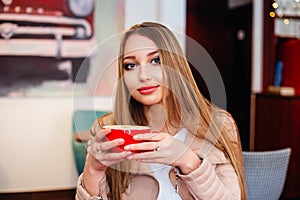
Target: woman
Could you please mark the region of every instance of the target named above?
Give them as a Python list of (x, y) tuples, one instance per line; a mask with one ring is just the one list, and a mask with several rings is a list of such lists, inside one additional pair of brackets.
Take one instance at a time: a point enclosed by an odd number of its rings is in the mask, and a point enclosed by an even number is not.
[[(83, 174), (79, 177), (76, 196), (77, 199), (111, 199), (115, 200), (140, 199), (245, 199), (245, 187), (242, 156), (238, 132), (235, 122), (229, 113), (214, 106), (203, 97), (198, 89), (189, 67), (178, 42), (172, 32), (160, 23), (145, 22), (133, 26), (123, 34), (120, 46), (118, 80), (114, 111), (98, 119), (92, 127), (85, 167)], [(150, 126), (153, 133), (137, 135), (133, 139), (147, 141), (137, 144), (124, 146), (124, 151), (117, 153), (109, 151), (125, 142), (122, 138), (106, 142), (105, 137), (111, 131), (102, 127), (110, 124), (122, 124), (145, 125)], [(143, 153), (132, 153), (140, 149)]]

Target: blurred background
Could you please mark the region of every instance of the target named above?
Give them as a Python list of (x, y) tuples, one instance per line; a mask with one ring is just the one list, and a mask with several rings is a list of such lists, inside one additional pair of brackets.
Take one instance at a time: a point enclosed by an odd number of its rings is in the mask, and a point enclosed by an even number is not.
[[(197, 56), (199, 52), (194, 51), (192, 40), (203, 47), (216, 65), (222, 78), (226, 92), (226, 105), (219, 105), (232, 114), (239, 128), (243, 150), (268, 150), (290, 146), (293, 152), (283, 195), (284, 198), (298, 198), (300, 185), (298, 168), (300, 164), (299, 157), (299, 114), (300, 104), (298, 96), (299, 81), (295, 78), (299, 75), (297, 56), (299, 45), (299, 3), (295, 0), (220, 0), (216, 1), (204, 0), (109, 0), (55, 0), (51, 1), (35, 0), (0, 0), (0, 7), (0, 139), (1, 143), (0, 164), (0, 199), (17, 198), (24, 194), (28, 200), (48, 196), (48, 199), (73, 199), (78, 174), (75, 165), (71, 142), (72, 138), (72, 117), (75, 110), (99, 110), (107, 112), (112, 109), (116, 75), (116, 62), (120, 32), (134, 24), (145, 21), (156, 21), (164, 24), (176, 33), (188, 59)], [(207, 98), (211, 98), (207, 86), (200, 73), (201, 67), (190, 64), (199, 88)], [(269, 90), (271, 85), (276, 87), (276, 92)], [(292, 93), (281, 93), (286, 88)]]

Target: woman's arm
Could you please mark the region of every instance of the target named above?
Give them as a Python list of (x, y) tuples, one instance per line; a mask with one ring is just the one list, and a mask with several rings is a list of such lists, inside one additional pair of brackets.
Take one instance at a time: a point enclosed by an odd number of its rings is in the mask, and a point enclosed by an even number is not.
[[(208, 149), (210, 153), (198, 156), (204, 158), (198, 168), (191, 172), (185, 175), (179, 175), (195, 199), (234, 199), (241, 199), (241, 190), (237, 174), (233, 166), (229, 160), (225, 157), (224, 153), (211, 144), (211, 147), (209, 147), (209, 143), (204, 149)], [(229, 144), (236, 154), (236, 156), (241, 158), (240, 145), (237, 128), (233, 119), (228, 113), (225, 116), (224, 126), (227, 130), (229, 137), (230, 137)], [(195, 151), (200, 153), (201, 151), (194, 149)], [(203, 145), (201, 149), (203, 151)]]
[(233, 200), (231, 199), (236, 199), (240, 200), (240, 191), (238, 179), (234, 169), (230, 163), (211, 164), (208, 159), (203, 159), (201, 165), (194, 171), (187, 175), (178, 175), (183, 181), (187, 187), (194, 198), (203, 200), (220, 199), (224, 200), (228, 199)]
[[(86, 190), (91, 196), (99, 196), (107, 193), (105, 192), (107, 191), (102, 191), (106, 189), (105, 185), (100, 185), (101, 181), (105, 178), (105, 172), (106, 168), (102, 169), (97, 169), (97, 166), (92, 166), (94, 163), (99, 162), (94, 157), (89, 154), (87, 154), (86, 163), (84, 169), (82, 183), (83, 186)], [(101, 187), (102, 189), (99, 188)]]
[(124, 143), (124, 139), (116, 139), (112, 141), (105, 141), (104, 139), (106, 135), (110, 133), (110, 129), (101, 129), (97, 120), (92, 127), (90, 137), (88, 142), (87, 155), (84, 169), (83, 173), (80, 177), (77, 186), (77, 191), (76, 198), (81, 199), (89, 199), (95, 196), (100, 196), (104, 199), (106, 199), (107, 189), (105, 173), (108, 167), (114, 164), (125, 160), (127, 156), (131, 154), (131, 152), (111, 153), (110, 149), (114, 148)]
[(107, 194), (108, 191), (106, 191), (107, 186), (106, 185), (106, 178), (104, 175), (103, 178), (99, 182), (95, 183), (95, 187), (97, 187), (98, 188), (94, 190), (97, 190), (99, 194), (101, 193), (102, 195), (96, 195), (92, 196), (86, 189), (84, 183), (84, 174), (81, 174), (78, 179), (77, 185), (76, 196), (76, 200), (80, 200), (101, 199), (107, 199), (107, 196), (104, 194)]

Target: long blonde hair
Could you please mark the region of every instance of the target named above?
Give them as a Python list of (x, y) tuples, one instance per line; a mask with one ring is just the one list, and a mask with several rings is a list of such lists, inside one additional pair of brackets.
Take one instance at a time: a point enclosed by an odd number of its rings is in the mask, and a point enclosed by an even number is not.
[[(223, 128), (223, 123), (220, 123), (220, 119), (216, 117), (216, 113), (222, 113), (221, 110), (212, 105), (200, 92), (194, 79), (190, 68), (186, 58), (174, 34), (167, 28), (160, 24), (152, 22), (146, 22), (132, 26), (123, 33), (121, 41), (118, 62), (118, 80), (115, 104), (113, 112), (114, 123), (119, 124), (131, 124), (146, 125), (149, 123), (145, 116), (142, 104), (131, 97), (123, 80), (124, 73), (123, 66), (123, 62), (124, 48), (127, 40), (132, 34), (136, 34), (147, 37), (157, 45), (161, 63), (163, 70), (166, 92), (164, 95), (162, 104), (166, 110), (166, 127), (178, 127), (179, 122), (181, 126), (185, 127), (198, 138), (206, 139), (213, 143), (219, 149), (224, 153), (231, 162), (236, 172), (238, 177), (242, 195), (242, 199), (246, 199), (245, 194), (245, 186), (243, 166), (240, 142), (238, 145), (238, 149), (232, 148), (229, 145), (231, 141), (227, 128)], [(130, 166), (130, 162), (125, 162), (112, 168), (107, 171), (109, 185), (110, 185), (112, 199), (117, 200), (122, 199), (121, 193), (125, 191), (129, 184), (130, 174), (124, 168), (129, 170)], [(123, 170), (118, 170), (121, 166)]]

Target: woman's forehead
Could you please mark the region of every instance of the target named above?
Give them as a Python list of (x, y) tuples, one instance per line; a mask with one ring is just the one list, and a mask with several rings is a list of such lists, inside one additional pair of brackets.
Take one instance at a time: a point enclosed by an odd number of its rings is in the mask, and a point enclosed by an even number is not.
[(136, 34), (132, 34), (134, 35), (129, 36), (125, 44), (124, 51), (125, 54), (128, 53), (141, 50), (155, 50), (157, 49), (157, 45), (151, 40), (148, 38), (147, 37)]

